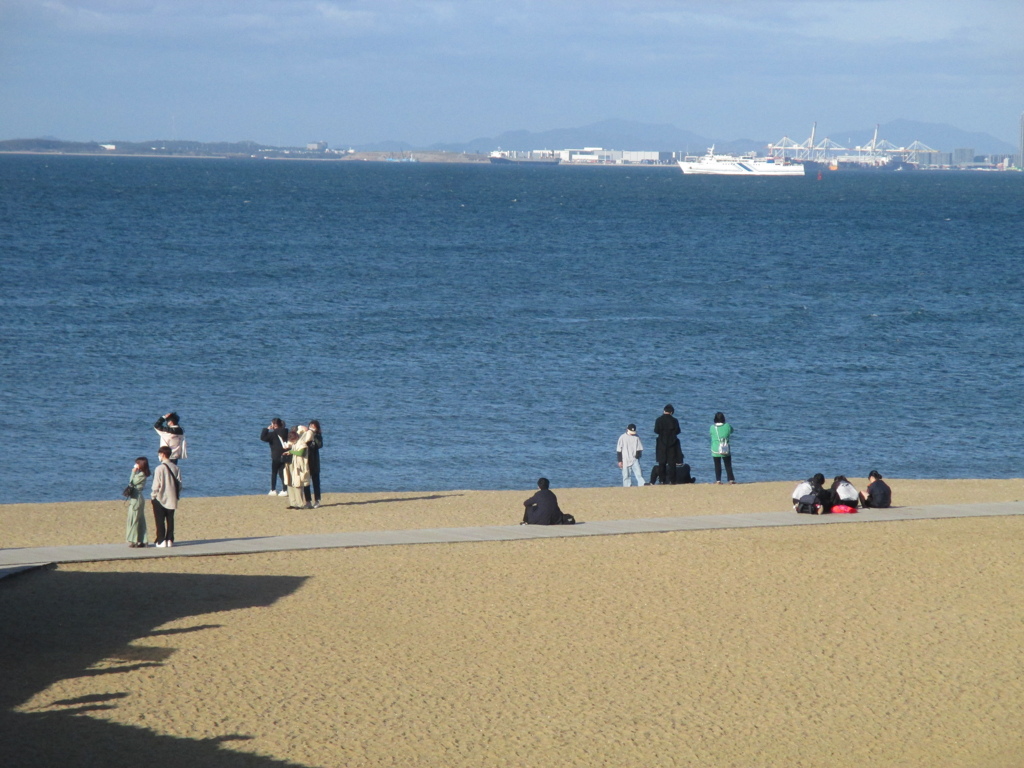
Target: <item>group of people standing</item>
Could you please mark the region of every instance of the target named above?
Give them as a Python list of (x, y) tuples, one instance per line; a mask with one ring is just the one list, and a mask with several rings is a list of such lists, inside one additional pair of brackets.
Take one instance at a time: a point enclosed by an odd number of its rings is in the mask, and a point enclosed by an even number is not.
[[(298, 425), (289, 430), (282, 419), (274, 417), (269, 426), (262, 430), (260, 439), (269, 444), (271, 455), (271, 481), (269, 495), (289, 496), (288, 509), (308, 509), (319, 508), (321, 500), (320, 473), (320, 458), (319, 453), (323, 446), (323, 434), (318, 420), (311, 420), (308, 425)], [(277, 491), (277, 478), (281, 479), (282, 489)]]
[[(625, 433), (619, 437), (616, 448), (617, 464), (621, 470), (623, 487), (631, 487), (631, 474), (638, 487), (659, 482), (669, 485), (695, 483), (689, 464), (685, 464), (679, 436), (681, 432), (679, 421), (674, 415), (675, 408), (668, 403), (654, 423), (656, 463), (652, 468), (649, 482), (645, 483), (640, 462), (644, 446), (637, 433), (635, 424), (629, 424)], [(716, 412), (709, 430), (711, 456), (714, 464), (716, 484), (721, 484), (723, 464), (729, 484), (736, 484), (733, 472), (730, 439), (734, 431), (722, 412)]]
[[(172, 412), (160, 417), (154, 425), (160, 439), (160, 446), (158, 450), (159, 463), (152, 473), (153, 480), (150, 492), (150, 497), (156, 533), (155, 547), (174, 547), (174, 516), (180, 497), (182, 482), (178, 461), (187, 457), (187, 442), (177, 414)], [(144, 455), (135, 460), (124, 494), (128, 501), (126, 539), (131, 548), (144, 548), (148, 546), (144, 499), (144, 489), (146, 481), (151, 475), (149, 460)]]
[[(145, 486), (148, 478), (153, 478), (149, 493), (156, 534), (154, 545), (158, 547), (174, 547), (174, 517), (181, 494), (182, 478), (178, 462), (187, 458), (187, 441), (177, 413), (171, 412), (160, 417), (153, 425), (160, 439), (158, 466), (152, 471), (147, 457), (141, 456), (135, 460), (124, 495), (127, 499), (126, 540), (131, 548), (148, 547), (145, 507)], [(289, 430), (281, 419), (276, 418), (262, 431), (261, 439), (270, 444), (272, 465), (270, 495), (289, 496), (289, 509), (318, 508), (321, 500), (319, 451), (323, 446), (323, 436), (319, 421), (314, 420)], [(280, 493), (276, 490), (278, 477), (282, 485)]]

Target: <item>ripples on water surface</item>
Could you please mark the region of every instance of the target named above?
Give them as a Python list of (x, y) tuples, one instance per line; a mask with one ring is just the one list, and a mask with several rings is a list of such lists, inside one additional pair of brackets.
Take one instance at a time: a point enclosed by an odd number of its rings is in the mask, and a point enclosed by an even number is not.
[(0, 232), (4, 285), (0, 382), (5, 449), (0, 455), (0, 502), (116, 498), (136, 455), (155, 456), (154, 418), (176, 408), (189, 437), (191, 458), (182, 464), (190, 496), (266, 492), (270, 460), (258, 432), (273, 416), (324, 423), (324, 490), (529, 489), (542, 473), (557, 487), (619, 484), (613, 448), (626, 423), (634, 420), (653, 457), (653, 421), (670, 401), (683, 424), (682, 446), (700, 482), (711, 478), (707, 431), (714, 411), (723, 410), (735, 427), (734, 460), (740, 481), (802, 478), (813, 472), (928, 477), (1021, 476), (1022, 277), (1020, 219), (1024, 206), (1024, 175), (959, 173), (833, 174), (821, 179), (689, 178), (672, 169), (428, 165), (0, 156)]

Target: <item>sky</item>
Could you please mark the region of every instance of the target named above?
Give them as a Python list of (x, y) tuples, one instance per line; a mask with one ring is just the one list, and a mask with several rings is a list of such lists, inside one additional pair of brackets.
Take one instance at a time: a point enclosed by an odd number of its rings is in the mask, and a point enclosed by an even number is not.
[(949, 124), (968, 131), (983, 131), (1016, 145), (1024, 98), (1024, 1), (1010, 0), (551, 0), (0, 0), (0, 139), (48, 137), (82, 141), (177, 139), (257, 142), (289, 147), (323, 139), (335, 147), (393, 140), (424, 147), (439, 142), (463, 142), (512, 130), (540, 131), (583, 126), (610, 118), (674, 126), (722, 140), (806, 135), (815, 121), (820, 135), (902, 119)]

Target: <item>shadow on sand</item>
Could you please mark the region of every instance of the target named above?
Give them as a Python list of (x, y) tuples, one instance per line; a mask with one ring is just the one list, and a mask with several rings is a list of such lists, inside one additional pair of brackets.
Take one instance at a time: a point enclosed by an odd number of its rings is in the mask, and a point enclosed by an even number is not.
[(424, 496), (397, 498), (391, 498), (367, 500), (363, 501), (341, 502), (327, 504), (321, 503), (320, 508), (378, 504), (385, 503), (392, 503), (425, 500), (433, 500), (451, 497), (456, 497), (464, 495), (460, 493), (450, 493), (446, 494), (437, 494)]
[[(221, 742), (250, 740), (251, 734), (228, 734), (209, 739), (190, 739), (160, 735), (144, 728), (123, 725), (87, 716), (91, 712), (116, 709), (119, 701), (134, 695), (128, 690), (63, 699), (32, 712), (13, 711), (59, 680), (80, 677), (111, 676), (142, 668), (162, 666), (176, 649), (134, 643), (145, 638), (211, 630), (221, 625), (198, 623), (189, 627), (157, 630), (166, 623), (209, 613), (270, 605), (300, 588), (305, 577), (200, 575), (163, 573), (87, 573), (62, 571), (50, 568), (0, 581), (0, 763), (5, 768), (38, 768), (43, 765), (76, 768), (142, 765), (152, 768), (194, 766), (267, 768), (297, 764), (221, 748)], [(109, 688), (123, 687), (113, 676)]]

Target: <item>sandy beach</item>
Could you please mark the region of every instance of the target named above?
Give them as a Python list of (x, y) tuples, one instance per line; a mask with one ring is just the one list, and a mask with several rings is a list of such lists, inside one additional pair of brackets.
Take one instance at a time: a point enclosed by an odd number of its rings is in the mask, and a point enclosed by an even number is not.
[[(709, 531), (509, 542), (391, 547), (63, 565), (0, 580), (3, 765), (460, 766), (1019, 766), (1024, 758), (1024, 517), (1007, 517), (797, 528)], [(287, 499), (263, 496), (183, 500), (176, 521), (178, 541), (294, 533), (515, 524), (526, 490), (514, 492), (453, 491), (389, 494), (328, 494), (318, 511), (287, 511)], [(584, 520), (783, 511), (795, 481), (730, 486), (556, 489), (563, 509)], [(0, 547), (115, 542), (123, 539), (124, 504), (109, 502), (0, 506)], [(1024, 500), (1024, 480), (892, 480), (895, 504), (907, 505)]]

